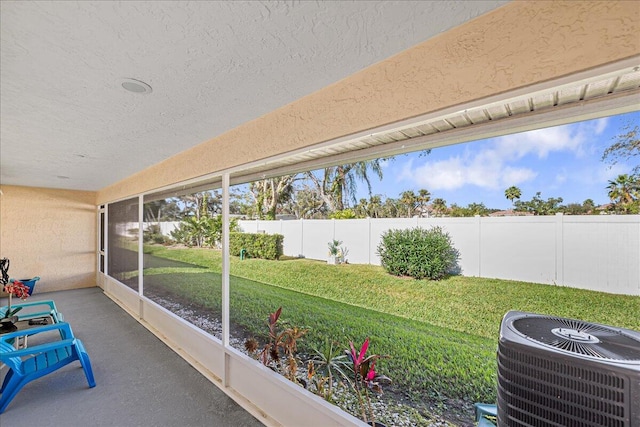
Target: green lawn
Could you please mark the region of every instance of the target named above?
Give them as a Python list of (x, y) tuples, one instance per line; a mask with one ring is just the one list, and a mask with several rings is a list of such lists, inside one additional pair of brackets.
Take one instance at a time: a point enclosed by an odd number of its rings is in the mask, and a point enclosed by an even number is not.
[[(587, 321), (640, 330), (640, 297), (609, 294), (572, 288), (494, 279), (456, 276), (437, 282), (393, 277), (387, 274), (378, 266), (348, 264), (329, 266), (325, 262), (302, 259), (279, 261), (269, 261), (257, 259), (240, 260), (233, 256), (230, 261), (232, 275), (385, 313), (390, 314), (488, 338), (497, 342), (499, 325), (502, 317), (509, 309), (581, 319)], [(161, 257), (209, 268), (213, 271), (221, 272), (221, 255), (219, 251), (203, 249), (173, 249), (160, 246), (148, 247), (145, 252)]]
[[(392, 389), (415, 401), (461, 400), (468, 403), (478, 401), (495, 402), (495, 352), (501, 318), (510, 309), (576, 318), (640, 330), (640, 297), (623, 296), (561, 287), (491, 279), (452, 277), (439, 282), (419, 281), (388, 276), (381, 267), (360, 265), (330, 266), (323, 262), (300, 259), (280, 261), (231, 258), (231, 321), (256, 334), (264, 333), (267, 314), (283, 306), (282, 319), (294, 325), (311, 328), (299, 349), (303, 352), (320, 345), (327, 336), (347, 346), (349, 339), (360, 343), (367, 337), (371, 337), (371, 352), (393, 356), (380, 363), (379, 370), (394, 380)], [(203, 249), (174, 249), (151, 245), (144, 250), (147, 255), (187, 263), (165, 267), (149, 264), (145, 274), (145, 286), (158, 286), (169, 292), (176, 292), (203, 306), (219, 312), (221, 255), (219, 251)]]

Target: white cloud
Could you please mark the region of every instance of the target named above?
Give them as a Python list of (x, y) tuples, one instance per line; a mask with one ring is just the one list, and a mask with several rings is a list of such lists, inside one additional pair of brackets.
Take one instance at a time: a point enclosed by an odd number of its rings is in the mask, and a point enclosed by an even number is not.
[(550, 152), (563, 151), (572, 151), (579, 157), (584, 156), (587, 143), (593, 136), (602, 134), (608, 125), (609, 118), (605, 118), (596, 120), (573, 124), (540, 129), (523, 133), (507, 135), (495, 139), (495, 147), (500, 150), (504, 158), (515, 160), (530, 154), (536, 155), (542, 159), (546, 158)]
[(492, 152), (488, 151), (475, 156), (456, 156), (443, 161), (427, 162), (413, 168), (413, 161), (407, 161), (397, 179), (410, 181), (423, 188), (427, 188), (431, 191), (444, 190), (454, 190), (470, 184), (489, 189), (500, 189), (512, 185), (517, 185), (533, 179), (538, 174), (527, 168), (506, 166), (499, 157), (494, 157)]
[[(433, 161), (418, 159), (411, 159), (404, 164), (400, 173), (397, 177), (397, 181), (407, 181), (431, 191), (442, 190), (454, 190), (469, 184), (489, 189), (500, 189), (534, 180), (538, 175), (536, 170), (516, 164), (527, 156), (534, 156), (540, 159), (546, 159), (551, 152), (569, 152), (582, 158), (589, 149), (589, 144), (595, 135), (602, 135), (608, 124), (608, 118), (536, 130), (528, 132), (503, 136), (493, 139), (480, 151), (473, 151), (473, 142), (464, 153), (444, 160)], [(555, 180), (556, 186), (568, 180), (567, 173), (558, 173)], [(607, 175), (615, 176), (611, 170)]]
[(533, 154), (542, 159), (546, 158), (550, 152), (567, 150), (579, 153), (582, 145), (586, 140), (584, 132), (578, 131), (572, 132), (572, 126), (562, 126), (549, 128), (540, 129), (524, 133), (508, 135), (495, 139), (495, 148), (500, 151), (505, 159), (512, 160), (516, 160), (528, 155)]
[(601, 135), (604, 131), (608, 125), (609, 119), (607, 116), (606, 118), (604, 118), (585, 123), (585, 127), (588, 124), (593, 127), (593, 132), (597, 135)]
[(532, 170), (527, 168), (519, 168), (505, 167), (503, 171), (502, 178), (502, 187), (514, 185), (518, 185), (525, 182), (530, 181), (536, 178), (538, 174)]

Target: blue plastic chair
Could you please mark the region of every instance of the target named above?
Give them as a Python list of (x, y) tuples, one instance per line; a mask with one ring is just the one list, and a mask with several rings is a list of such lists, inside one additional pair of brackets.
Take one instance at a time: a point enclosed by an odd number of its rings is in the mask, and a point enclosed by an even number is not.
[[(75, 361), (79, 361), (84, 371), (89, 387), (92, 388), (96, 385), (89, 357), (81, 341), (73, 336), (69, 323), (62, 322), (60, 323), (11, 333), (0, 336), (0, 361), (6, 364), (9, 368), (0, 389), (0, 415), (4, 411), (23, 386), (30, 382), (49, 374)], [(27, 334), (32, 335), (55, 330), (60, 332), (61, 340), (50, 342), (20, 350), (16, 350), (8, 341)]]

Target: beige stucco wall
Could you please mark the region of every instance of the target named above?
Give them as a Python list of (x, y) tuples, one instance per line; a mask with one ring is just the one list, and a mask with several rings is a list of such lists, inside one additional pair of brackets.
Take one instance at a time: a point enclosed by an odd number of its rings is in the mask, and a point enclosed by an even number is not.
[(506, 5), (461, 26), (440, 35), (319, 91), (223, 134), (102, 190), (98, 194), (98, 202), (103, 203), (293, 150), (379, 126), (418, 116), (555, 79), (631, 57), (640, 54), (640, 5), (633, 1), (518, 1)]
[(35, 293), (42, 292), (95, 286), (96, 266), (96, 223), (95, 192), (47, 189), (13, 186), (2, 186), (0, 198), (0, 258), (8, 258), (11, 262), (9, 271), (10, 277), (22, 279), (40, 275), (41, 279), (36, 285)]

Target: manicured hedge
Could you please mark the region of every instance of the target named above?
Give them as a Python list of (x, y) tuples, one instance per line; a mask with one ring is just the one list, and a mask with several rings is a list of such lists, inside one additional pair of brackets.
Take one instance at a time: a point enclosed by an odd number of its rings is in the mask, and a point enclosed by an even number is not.
[(241, 249), (245, 249), (245, 257), (268, 259), (273, 260), (278, 259), (283, 253), (283, 244), (284, 236), (280, 234), (250, 233), (231, 232), (229, 236), (230, 248), (230, 254), (236, 256), (241, 256)]

